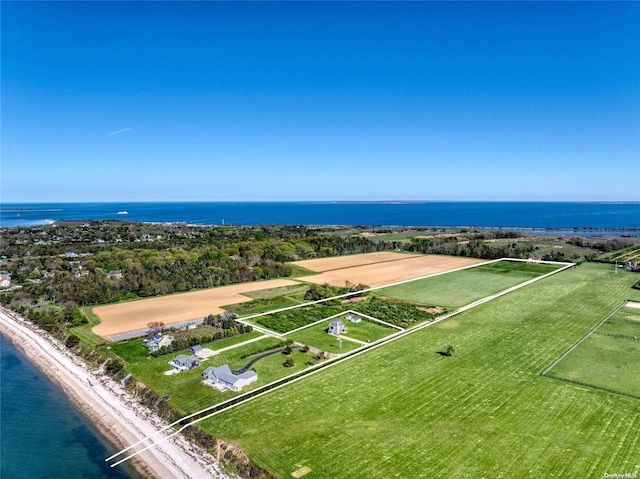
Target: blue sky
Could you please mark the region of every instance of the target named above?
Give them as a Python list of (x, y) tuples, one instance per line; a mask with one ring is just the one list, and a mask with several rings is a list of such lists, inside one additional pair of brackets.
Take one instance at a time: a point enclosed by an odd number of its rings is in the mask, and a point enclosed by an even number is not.
[(87, 201), (434, 200), (524, 200), (639, 201), (640, 191), (640, 2), (443, 3), (243, 2), (2, 2), (1, 201), (5, 202)]

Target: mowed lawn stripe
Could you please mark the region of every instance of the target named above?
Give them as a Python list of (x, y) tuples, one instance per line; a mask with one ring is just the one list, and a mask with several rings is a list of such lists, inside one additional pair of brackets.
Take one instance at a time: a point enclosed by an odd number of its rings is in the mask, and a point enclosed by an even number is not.
[(444, 306), (450, 308), (456, 308), (467, 304), (557, 269), (562, 266), (533, 263), (502, 261), (492, 263), (406, 283), (377, 290), (375, 294), (380, 296), (410, 301), (424, 304)]
[[(556, 275), (455, 317), (457, 327), (448, 327), (446, 321), (425, 329), (204, 422), (213, 435), (237, 442), (254, 460), (283, 478), (302, 465), (312, 468), (307, 477), (433, 477), (437, 476), (482, 477), (602, 477), (605, 472), (624, 469), (640, 446), (640, 405), (638, 401), (541, 377), (539, 373), (578, 340), (631, 293), (629, 288), (636, 278), (629, 273), (613, 275), (609, 268), (590, 264)], [(459, 351), (449, 359), (436, 353), (448, 344), (454, 344)], [(619, 421), (610, 420), (615, 412)]]

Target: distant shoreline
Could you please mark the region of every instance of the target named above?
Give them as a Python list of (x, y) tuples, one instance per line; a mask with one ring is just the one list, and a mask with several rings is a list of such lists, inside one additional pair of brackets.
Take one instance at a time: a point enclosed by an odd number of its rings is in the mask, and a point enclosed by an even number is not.
[[(120, 447), (125, 447), (156, 431), (164, 424), (126, 395), (118, 383), (109, 378), (103, 378), (94, 374), (77, 358), (56, 341), (39, 331), (25, 319), (6, 309), (0, 307), (0, 333), (6, 336), (23, 351), (28, 358), (49, 377), (59, 384), (67, 396), (77, 407), (98, 429), (103, 435)], [(198, 461), (193, 451), (198, 449), (180, 436), (176, 441), (165, 441), (160, 445), (143, 452), (133, 460), (134, 467), (145, 477), (161, 479), (181, 479), (186, 478), (199, 479), (203, 477), (226, 478), (213, 458), (204, 451), (197, 451)]]

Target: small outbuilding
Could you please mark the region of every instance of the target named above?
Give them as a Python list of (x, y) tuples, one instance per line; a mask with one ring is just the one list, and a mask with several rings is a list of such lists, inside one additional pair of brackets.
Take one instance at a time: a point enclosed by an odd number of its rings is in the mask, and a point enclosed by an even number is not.
[(360, 317), (356, 315), (349, 314), (345, 316), (345, 320), (346, 319), (352, 323), (356, 324), (361, 322), (361, 318)]

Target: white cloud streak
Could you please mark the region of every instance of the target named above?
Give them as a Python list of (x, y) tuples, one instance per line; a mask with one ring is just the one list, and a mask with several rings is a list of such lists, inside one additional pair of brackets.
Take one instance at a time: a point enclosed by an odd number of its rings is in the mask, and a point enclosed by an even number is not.
[(111, 136), (115, 135), (131, 130), (131, 128), (125, 128), (120, 130), (114, 131), (112, 132), (105, 136)]

